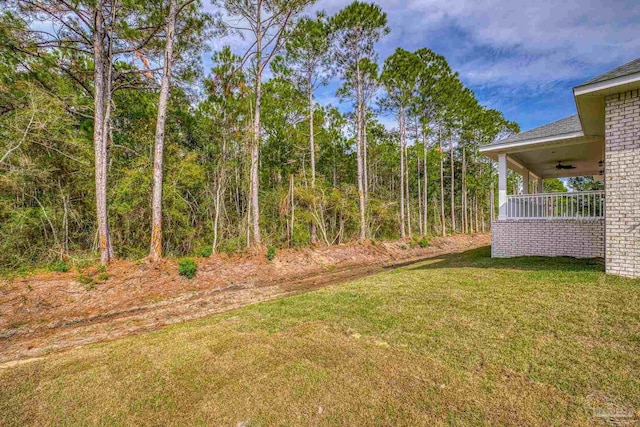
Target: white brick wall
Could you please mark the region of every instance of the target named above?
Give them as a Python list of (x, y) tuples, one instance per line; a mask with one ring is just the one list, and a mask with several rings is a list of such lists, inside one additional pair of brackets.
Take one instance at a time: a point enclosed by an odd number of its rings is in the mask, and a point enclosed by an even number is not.
[(527, 220), (519, 219), (517, 220), (500, 220), (492, 222), (492, 257), (503, 258), (522, 256), (568, 256), (580, 258), (586, 258), (603, 257), (605, 252), (604, 231), (604, 219), (578, 220), (547, 219)]
[(630, 277), (640, 277), (640, 98), (638, 90), (608, 96), (605, 100), (605, 154), (606, 224), (606, 269), (607, 273)]

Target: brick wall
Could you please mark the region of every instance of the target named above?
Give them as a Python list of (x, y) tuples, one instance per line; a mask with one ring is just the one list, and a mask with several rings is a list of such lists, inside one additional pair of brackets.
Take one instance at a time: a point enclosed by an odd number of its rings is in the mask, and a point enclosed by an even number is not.
[(640, 277), (640, 98), (638, 90), (607, 96), (605, 102), (605, 174), (606, 204), (606, 269), (607, 273), (630, 277)]
[(520, 219), (516, 220), (500, 220), (492, 222), (492, 257), (503, 258), (522, 256), (567, 256), (583, 258), (603, 257), (605, 245), (604, 240), (604, 220), (600, 219), (571, 220), (551, 219), (527, 220)]

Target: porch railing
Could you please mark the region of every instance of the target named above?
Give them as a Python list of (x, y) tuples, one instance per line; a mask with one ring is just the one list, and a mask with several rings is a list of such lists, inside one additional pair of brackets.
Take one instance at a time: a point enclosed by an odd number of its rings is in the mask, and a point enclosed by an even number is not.
[(604, 218), (605, 200), (605, 191), (598, 191), (573, 192), (561, 193), (547, 193), (516, 195), (507, 195), (507, 218), (512, 219), (530, 219), (541, 218), (564, 219), (593, 219)]

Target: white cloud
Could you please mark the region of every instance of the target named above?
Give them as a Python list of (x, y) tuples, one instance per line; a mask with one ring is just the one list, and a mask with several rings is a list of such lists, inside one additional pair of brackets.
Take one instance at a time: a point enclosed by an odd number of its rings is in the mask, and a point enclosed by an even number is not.
[[(635, 58), (640, 49), (640, 3), (636, 0), (629, 1), (549, 0), (412, 0), (407, 2), (391, 1), (389, 15), (392, 28), (396, 27), (397, 11), (400, 18), (401, 37), (405, 38), (409, 30), (416, 38), (428, 41), (435, 35), (455, 31), (463, 33), (460, 47), (449, 46), (450, 52), (441, 52), (460, 68), (462, 76), (470, 82), (483, 84), (493, 81), (497, 84), (546, 83), (561, 80), (587, 78), (607, 67), (618, 65)], [(480, 48), (495, 53), (474, 58), (473, 52)]]
[[(524, 121), (524, 128), (575, 113), (570, 91), (572, 85), (583, 81), (640, 56), (640, 1), (636, 0), (363, 0), (376, 2), (387, 14), (391, 33), (377, 46), (381, 62), (398, 47), (413, 50), (423, 47), (428, 47), (445, 56), (454, 70), (459, 71), (463, 81), (475, 90), (483, 104), (512, 113), (510, 118)], [(332, 14), (349, 4), (352, 0), (319, 0), (306, 11), (311, 14), (320, 9)], [(229, 43), (237, 53), (247, 48), (247, 41), (235, 36), (212, 41), (212, 47), (216, 50)], [(336, 104), (334, 95), (336, 83), (332, 83), (318, 98)]]

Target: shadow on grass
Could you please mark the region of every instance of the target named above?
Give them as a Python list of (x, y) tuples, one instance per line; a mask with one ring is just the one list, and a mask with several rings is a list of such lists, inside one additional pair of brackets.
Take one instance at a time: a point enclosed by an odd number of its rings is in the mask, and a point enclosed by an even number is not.
[(556, 270), (569, 271), (585, 271), (604, 272), (604, 260), (599, 258), (580, 259), (569, 257), (543, 257), (537, 256), (509, 258), (491, 258), (491, 246), (486, 246), (479, 248), (470, 250), (459, 253), (454, 253), (435, 257), (414, 266), (408, 268), (412, 270), (423, 270), (447, 268), (491, 268), (521, 270), (538, 271), (552, 271)]

